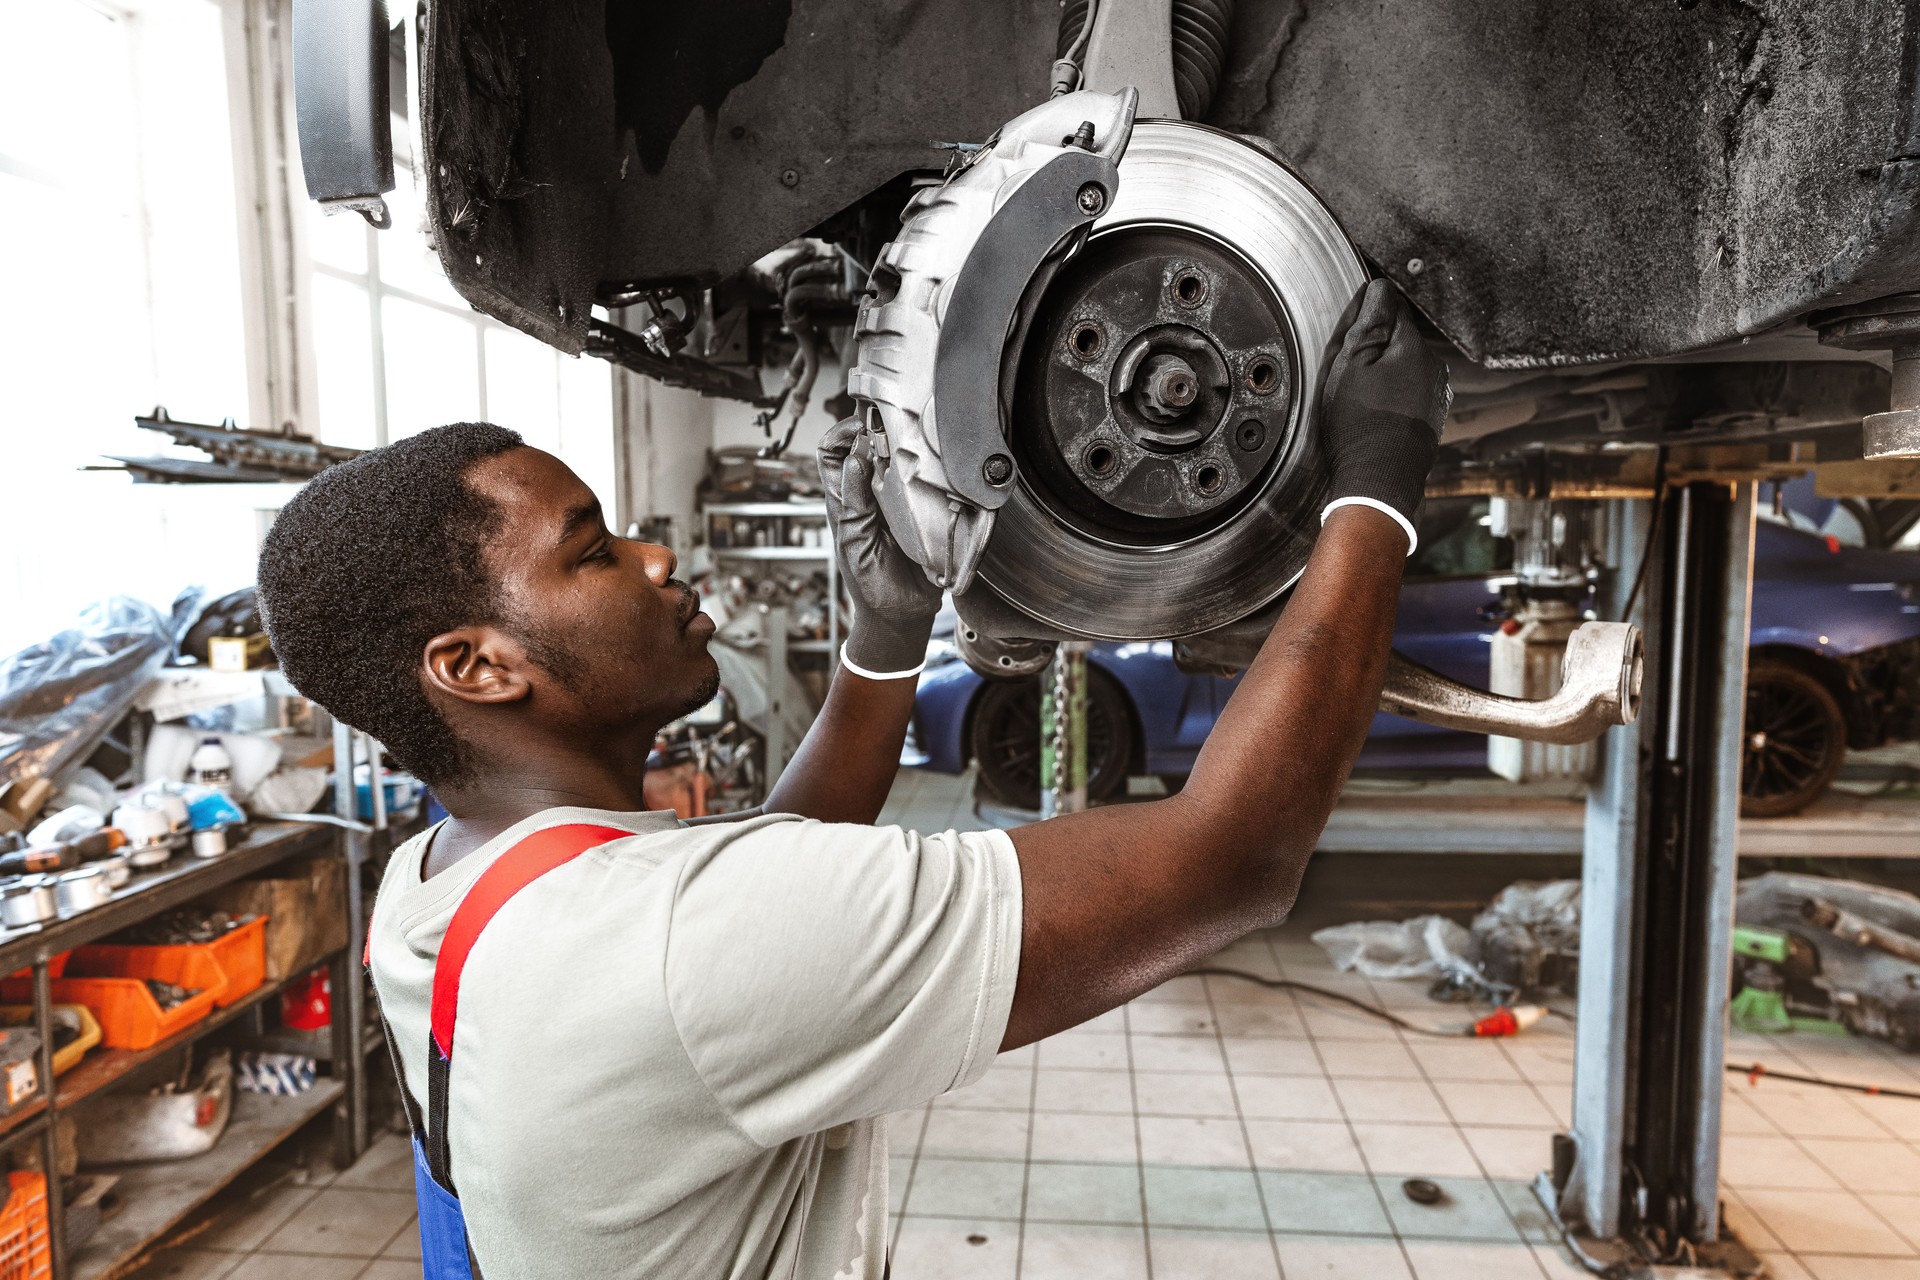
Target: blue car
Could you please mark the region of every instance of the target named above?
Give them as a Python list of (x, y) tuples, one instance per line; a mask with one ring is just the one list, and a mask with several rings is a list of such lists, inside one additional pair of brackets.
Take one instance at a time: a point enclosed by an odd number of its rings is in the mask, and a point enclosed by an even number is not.
[[(1773, 817), (1803, 809), (1831, 784), (1847, 751), (1920, 737), (1920, 554), (1860, 549), (1771, 519), (1757, 527), (1742, 812)], [(1097, 644), (1089, 661), (1089, 793), (1097, 800), (1121, 793), (1130, 775), (1160, 775), (1175, 784), (1185, 776), (1235, 685), (1235, 679), (1179, 671), (1169, 642)], [(1432, 499), (1422, 513), (1421, 545), (1401, 593), (1394, 645), (1405, 654), (1453, 678), (1486, 688), (1491, 637), (1505, 615), (1500, 594), (1510, 563), (1510, 544), (1488, 533), (1486, 499)], [(1022, 809), (1038, 806), (1038, 681), (985, 681), (968, 667), (949, 643), (936, 638), (919, 685), (911, 741), (903, 762), (954, 774), (976, 761), (985, 798)], [(1357, 767), (1377, 771), (1485, 772), (1487, 739), (1383, 714), (1377, 715)]]

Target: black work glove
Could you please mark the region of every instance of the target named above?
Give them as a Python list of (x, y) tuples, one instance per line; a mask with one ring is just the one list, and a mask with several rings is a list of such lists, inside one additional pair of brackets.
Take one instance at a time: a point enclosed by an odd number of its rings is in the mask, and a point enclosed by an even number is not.
[(870, 439), (854, 417), (835, 425), (822, 440), (817, 453), (825, 500), (843, 575), (855, 608), (849, 635), (842, 649), (842, 662), (856, 674), (875, 679), (914, 677), (924, 666), (927, 646), (943, 592), (897, 544), (882, 517), (873, 487), (874, 470)]
[(1410, 556), (1417, 540), (1413, 520), (1452, 400), (1446, 365), (1429, 351), (1417, 330), (1410, 306), (1388, 280), (1371, 281), (1355, 296), (1329, 344), (1327, 366), (1322, 381), (1321, 439), (1331, 470), (1330, 498), (1321, 518), (1342, 505), (1368, 505), (1396, 517), (1408, 535)]

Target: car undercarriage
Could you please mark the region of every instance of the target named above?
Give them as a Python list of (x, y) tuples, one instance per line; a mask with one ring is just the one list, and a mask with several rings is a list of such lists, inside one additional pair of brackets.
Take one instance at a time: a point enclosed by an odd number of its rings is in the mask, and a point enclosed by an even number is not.
[[(933, 578), (957, 593), (982, 671), (1030, 672), (1058, 639), (1179, 639), (1196, 665), (1243, 665), (1311, 547), (1320, 470), (1309, 419), (1321, 346), (1354, 286), (1377, 273), (1405, 290), (1449, 359), (1456, 397), (1435, 489), (1541, 499), (1641, 495), (1695, 476), (1784, 478), (1816, 466), (1914, 449), (1920, 330), (1920, 128), (1912, 82), (1920, 15), (1900, 4), (1527, 5), (1459, 2), (1379, 23), (1367, 6), (1207, 0), (871, 6), (825, 0), (809, 4), (432, 4), (419, 13), (420, 140), (431, 230), (450, 280), (475, 306), (568, 352), (587, 352), (664, 379), (796, 417), (826, 357), (851, 371), (836, 406), (865, 414), (886, 458), (888, 521)], [(378, 159), (314, 194), (347, 205), (378, 203)], [(1099, 208), (1073, 203), (1091, 180)]]

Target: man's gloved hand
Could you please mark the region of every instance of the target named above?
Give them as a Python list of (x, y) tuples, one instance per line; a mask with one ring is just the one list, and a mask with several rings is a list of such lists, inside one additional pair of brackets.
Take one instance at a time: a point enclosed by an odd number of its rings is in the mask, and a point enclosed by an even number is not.
[(895, 541), (880, 512), (872, 482), (874, 471), (870, 440), (855, 417), (839, 422), (821, 441), (817, 454), (827, 510), (855, 615), (841, 655), (844, 665), (856, 674), (872, 679), (907, 678), (924, 668), (926, 648), (943, 593)]
[(1400, 522), (1408, 536), (1410, 556), (1417, 541), (1413, 521), (1452, 400), (1446, 366), (1428, 350), (1417, 330), (1410, 307), (1390, 281), (1374, 279), (1355, 296), (1330, 343), (1322, 386), (1321, 439), (1329, 461), (1332, 485), (1322, 519), (1339, 506), (1359, 504), (1382, 510)]

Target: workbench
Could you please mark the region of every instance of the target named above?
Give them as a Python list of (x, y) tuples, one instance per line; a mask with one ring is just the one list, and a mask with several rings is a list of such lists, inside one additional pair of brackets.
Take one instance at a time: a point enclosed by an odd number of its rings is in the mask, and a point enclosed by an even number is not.
[(320, 959), (331, 967), (334, 994), (328, 1059), (333, 1073), (294, 1098), (235, 1092), (230, 1123), (211, 1150), (189, 1159), (125, 1167), (116, 1190), (123, 1205), (69, 1258), (65, 1246), (61, 1188), (53, 1120), (117, 1085), (139, 1085), (141, 1069), (231, 1025), (274, 998), (294, 978), (266, 982), (247, 996), (144, 1050), (93, 1049), (67, 1073), (56, 1078), (52, 1066), (51, 979), (47, 963), (55, 956), (175, 908), (239, 879), (296, 858), (331, 854), (349, 859), (349, 882), (357, 872), (356, 843), (338, 829), (314, 823), (260, 823), (224, 855), (210, 860), (179, 856), (163, 867), (135, 874), (107, 904), (32, 928), (0, 933), (0, 974), (32, 969), (41, 1092), (0, 1118), (0, 1147), (40, 1138), (48, 1182), (48, 1210), (54, 1280), (111, 1280), (144, 1261), (157, 1239), (311, 1120), (332, 1109), (334, 1161), (343, 1167), (358, 1156), (366, 1135), (364, 1072), (368, 1048), (353, 1016), (361, 1002), (343, 998), (359, 977), (356, 958), (364, 930), (354, 914), (348, 914), (348, 945)]

